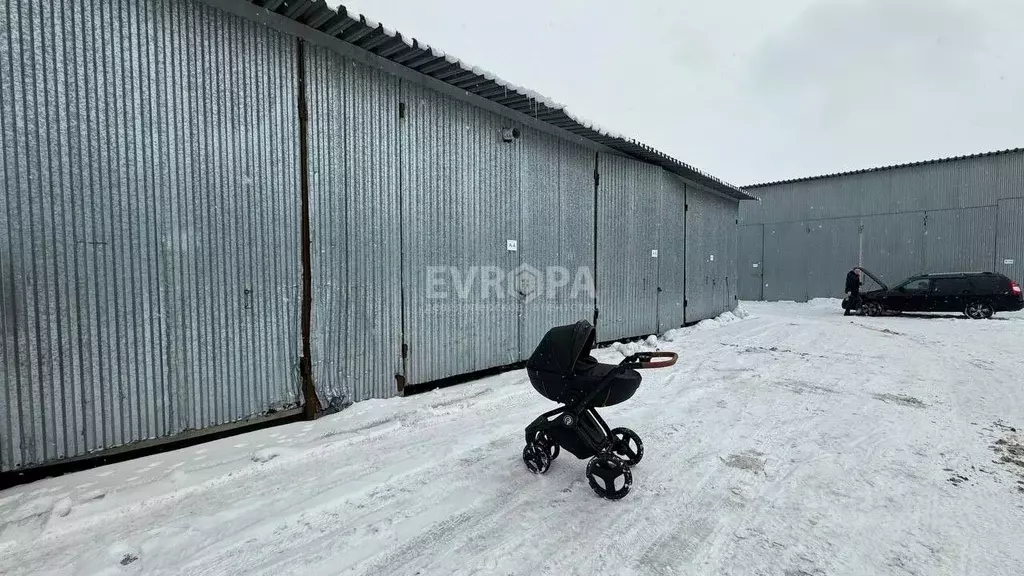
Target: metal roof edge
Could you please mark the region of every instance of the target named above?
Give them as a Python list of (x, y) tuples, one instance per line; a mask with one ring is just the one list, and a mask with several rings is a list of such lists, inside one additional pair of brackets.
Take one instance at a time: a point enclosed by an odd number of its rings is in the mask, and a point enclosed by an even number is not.
[(1024, 147), (1021, 147), (980, 153), (920, 161), (863, 169), (789, 179), (748, 185), (741, 187), (747, 191), (754, 189), (789, 184), (820, 180), (869, 173), (893, 170), (904, 168), (944, 163), (985, 157), (998, 156), (1016, 153), (1024, 153)]
[(660, 167), (738, 200), (757, 200), (751, 193), (638, 141), (604, 129), (571, 113), (562, 105), (527, 89), (511, 84), (497, 76), (416, 39), (402, 34), (360, 14), (350, 13), (343, 3), (336, 10), (328, 7), (324, 0), (244, 0), (255, 7), (271, 12), (335, 38), (398, 65), (495, 103), (514, 112), (518, 112), (634, 158)]

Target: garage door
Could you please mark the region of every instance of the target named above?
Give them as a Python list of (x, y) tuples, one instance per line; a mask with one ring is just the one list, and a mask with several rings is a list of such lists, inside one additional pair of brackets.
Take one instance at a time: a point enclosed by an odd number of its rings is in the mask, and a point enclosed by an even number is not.
[(764, 227), (760, 224), (741, 227), (739, 231), (739, 257), (738, 264), (739, 296), (740, 300), (756, 301), (762, 299), (763, 289), (763, 241)]
[(1024, 198), (1007, 199), (998, 202), (998, 232), (995, 262), (995, 270), (1019, 282), (1024, 282)]

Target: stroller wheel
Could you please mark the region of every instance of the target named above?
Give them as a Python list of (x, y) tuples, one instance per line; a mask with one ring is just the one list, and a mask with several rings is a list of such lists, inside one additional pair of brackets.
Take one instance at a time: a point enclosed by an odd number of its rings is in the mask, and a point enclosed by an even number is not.
[(644, 452), (643, 444), (640, 438), (635, 432), (627, 428), (621, 427), (610, 430), (610, 436), (612, 443), (610, 448), (610, 452), (622, 459), (627, 467), (632, 467), (638, 464), (642, 459)]
[(528, 444), (523, 451), (523, 460), (529, 470), (535, 474), (543, 474), (549, 469), (551, 461), (547, 451), (545, 449), (534, 444)]
[(629, 468), (622, 459), (610, 454), (599, 454), (589, 461), (586, 471), (590, 486), (598, 496), (611, 500), (622, 499), (630, 490), (632, 482), (632, 475)]
[(547, 453), (550, 460), (553, 461), (557, 458), (560, 453), (560, 447), (551, 437), (548, 433), (543, 431), (537, 433), (534, 438), (534, 444), (543, 448)]

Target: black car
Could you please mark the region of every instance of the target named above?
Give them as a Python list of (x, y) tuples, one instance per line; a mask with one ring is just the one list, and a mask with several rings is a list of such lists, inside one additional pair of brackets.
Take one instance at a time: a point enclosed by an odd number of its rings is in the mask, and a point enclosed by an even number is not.
[(876, 316), (894, 312), (961, 312), (973, 319), (988, 319), (996, 312), (1024, 310), (1024, 298), (1020, 287), (1016, 282), (1001, 274), (989, 272), (968, 272), (931, 274), (914, 276), (891, 288), (868, 271), (859, 269), (877, 283), (882, 289), (861, 293), (859, 310), (861, 314)]

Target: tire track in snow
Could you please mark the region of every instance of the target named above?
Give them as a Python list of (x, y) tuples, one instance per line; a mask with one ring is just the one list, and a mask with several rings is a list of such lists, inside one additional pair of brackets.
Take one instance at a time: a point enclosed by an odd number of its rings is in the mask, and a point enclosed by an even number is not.
[[(524, 470), (519, 472), (525, 480), (541, 490), (527, 490), (517, 484), (516, 491), (522, 496), (510, 500), (504, 496), (495, 500), (500, 506), (489, 505), (477, 508), (477, 513), (490, 519), (473, 524), (473, 530), (466, 530), (464, 526), (452, 536), (440, 538), (431, 530), (422, 539), (440, 548), (439, 555), (444, 557), (446, 551), (460, 548), (473, 539), (473, 534), (491, 534), (493, 540), (493, 530), (498, 527), (506, 513), (516, 510), (532, 502), (544, 502), (547, 509), (552, 510), (542, 521), (547, 522), (554, 520), (560, 525), (551, 526), (551, 533), (556, 533), (565, 522), (565, 518), (559, 518), (556, 510), (559, 506), (552, 506), (549, 482), (553, 476), (550, 471), (546, 477), (540, 477), (536, 480)], [(393, 556), (379, 564), (372, 564), (365, 573), (392, 573), (406, 565), (410, 558), (420, 557), (422, 550), (415, 544), (411, 551), (402, 546), (392, 552)], [(553, 470), (567, 461), (572, 463), (573, 473), (580, 475), (569, 484), (580, 487), (587, 498), (594, 498), (586, 484), (584, 472), (586, 461), (577, 461), (570, 455), (566, 454), (553, 465)], [(596, 507), (608, 503), (595, 500)], [(616, 419), (609, 423), (613, 426), (620, 425)], [(672, 385), (669, 377), (663, 384)], [(656, 429), (659, 422), (654, 422), (652, 427)], [(545, 552), (538, 550), (538, 555), (543, 556)], [(451, 532), (447, 528), (441, 531), (445, 533)], [(524, 419), (523, 428), (529, 422)], [(516, 468), (522, 468), (520, 462)]]
[[(651, 434), (645, 444), (649, 455), (634, 471), (634, 489), (628, 497), (631, 506), (624, 511), (616, 507), (612, 516), (602, 518), (600, 523), (608, 527), (585, 541), (615, 542), (614, 546), (558, 552), (557, 556), (576, 559), (570, 562), (555, 562), (546, 568), (545, 573), (557, 574), (580, 569), (578, 558), (593, 558), (592, 567), (598, 571), (601, 566), (616, 565), (626, 572), (634, 570), (638, 573), (658, 573), (659, 566), (651, 555), (672, 547), (675, 532), (704, 533), (704, 539), (711, 536), (715, 530), (707, 516), (680, 521), (676, 507), (660, 510), (657, 505), (664, 499), (687, 494), (691, 501), (713, 502), (715, 511), (722, 502), (722, 493), (717, 488), (722, 480), (735, 481), (743, 476), (722, 468), (717, 459), (710, 459), (698, 481), (687, 482), (684, 490), (672, 489), (678, 482), (681, 470), (685, 470), (695, 452), (714, 453), (714, 448), (709, 441), (699, 445), (687, 445), (684, 434), (677, 431), (686, 429), (686, 422), (678, 412), (667, 412), (661, 404), (646, 396), (640, 408), (622, 410), (628, 416), (650, 413), (655, 417), (645, 422), (650, 428), (668, 432)], [(689, 376), (701, 384), (700, 388), (687, 390), (677, 398), (674, 407), (691, 406), (693, 402), (710, 394), (728, 391), (739, 382), (734, 378), (729, 381), (712, 378), (717, 369), (707, 366), (711, 363), (721, 364), (722, 353), (710, 350), (698, 360), (692, 374), (673, 373), (660, 388), (670, 392), (673, 379)], [(681, 446), (678, 450), (664, 452), (670, 457), (653, 462), (652, 438), (658, 438), (658, 445)], [(678, 567), (679, 551), (675, 550), (674, 565)], [(659, 526), (672, 528), (658, 530)], [(609, 422), (614, 427), (619, 423)]]
[[(450, 458), (456, 454), (449, 453), (444, 461), (429, 463), (425, 466), (408, 466), (403, 462), (394, 467), (407, 470), (403, 474), (391, 476), (383, 485), (388, 486), (399, 484), (411, 477), (424, 477), (439, 482), (445, 482), (456, 487), (470, 485), (479, 480), (472, 475), (462, 474), (458, 482), (451, 483), (444, 474), (446, 468), (451, 468)], [(513, 462), (521, 468), (521, 462), (517, 450), (506, 449), (521, 444), (521, 428), (525, 427), (529, 420), (524, 420), (521, 424), (508, 425), (499, 433), (505, 438), (501, 441), (509, 444), (500, 453), (514, 456)], [(481, 411), (474, 410), (474, 414), (509, 409), (508, 399), (520, 399), (525, 406), (522, 410), (531, 409), (536, 400), (530, 394), (514, 393), (492, 399), (491, 406)], [(446, 412), (437, 418), (431, 418), (423, 422), (419, 422), (415, 429), (421, 432), (427, 423), (432, 428), (458, 426), (458, 415), (461, 411)], [(442, 439), (450, 437), (444, 430), (436, 430), (437, 437)], [(481, 447), (487, 452), (493, 452), (496, 447), (492, 444)], [(480, 452), (480, 446), (468, 448), (467, 453)], [(431, 453), (431, 445), (420, 446), (423, 452)], [(420, 507), (427, 509), (434, 503), (426, 500)], [(394, 454), (385, 447), (381, 447), (381, 452)], [(455, 402), (448, 402), (443, 405), (450, 406)], [(433, 404), (427, 408), (432, 409), (437, 405)], [(481, 463), (486, 459), (480, 458)], [(407, 430), (413, 426), (406, 426)], [(400, 452), (402, 448), (395, 448)]]

